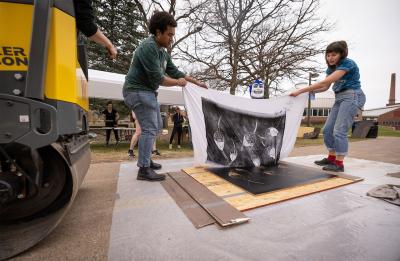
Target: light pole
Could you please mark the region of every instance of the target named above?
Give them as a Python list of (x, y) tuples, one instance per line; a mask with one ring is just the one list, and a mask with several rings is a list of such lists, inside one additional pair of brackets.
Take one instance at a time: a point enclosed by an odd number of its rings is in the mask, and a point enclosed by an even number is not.
[[(307, 126), (310, 127), (310, 122), (311, 106), (311, 92), (309, 92), (308, 95), (308, 102), (307, 119)], [(315, 78), (319, 76), (319, 75), (320, 74), (316, 73), (309, 72), (309, 85), (310, 87), (312, 78)]]

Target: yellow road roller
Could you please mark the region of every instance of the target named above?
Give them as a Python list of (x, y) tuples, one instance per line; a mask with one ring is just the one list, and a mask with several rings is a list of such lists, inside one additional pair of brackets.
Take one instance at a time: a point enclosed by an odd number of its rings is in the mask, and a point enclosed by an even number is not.
[(84, 49), (77, 45), (77, 33), (72, 0), (0, 0), (0, 261), (9, 258), (28, 249), (44, 238), (56, 227), (71, 205), (76, 195), (90, 164), (90, 151), (88, 139), (88, 125), (87, 121), (88, 103), (86, 58)]

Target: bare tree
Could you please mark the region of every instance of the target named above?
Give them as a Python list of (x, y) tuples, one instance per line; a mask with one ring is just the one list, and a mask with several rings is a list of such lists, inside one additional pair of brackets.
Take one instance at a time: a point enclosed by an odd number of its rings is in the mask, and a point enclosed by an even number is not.
[(151, 16), (156, 10), (161, 11), (165, 11), (173, 15), (176, 21), (184, 26), (180, 32), (183, 32), (181, 34), (168, 49), (168, 53), (171, 54), (174, 48), (180, 44), (186, 39), (202, 30), (202, 22), (197, 22), (202, 20), (196, 14), (199, 9), (204, 9), (207, 4), (208, 0), (204, 0), (194, 1), (186, 0), (180, 1), (179, 8), (177, 5), (177, 0), (158, 1), (156, 0), (134, 0), (140, 12), (142, 25), (145, 30), (149, 33), (148, 26), (149, 26), (148, 21)]
[(197, 34), (189, 37), (193, 40), (178, 47), (181, 52), (180, 58), (185, 59), (192, 64), (196, 62), (202, 65), (196, 75), (204, 80), (217, 80), (221, 83), (219, 89), (228, 87), (231, 94), (235, 94), (237, 87), (241, 85), (246, 85), (254, 79), (263, 79), (265, 83), (265, 96), (269, 97), (270, 89), (279, 90), (279, 82), (284, 78), (293, 78), (301, 76), (302, 72), (311, 70), (313, 66), (310, 66), (314, 56), (322, 51), (320, 42), (316, 41), (318, 34), (329, 30), (331, 26), (328, 22), (315, 16), (320, 0), (213, 0), (197, 12), (196, 20), (199, 17), (206, 17), (192, 23), (203, 23), (202, 30)]

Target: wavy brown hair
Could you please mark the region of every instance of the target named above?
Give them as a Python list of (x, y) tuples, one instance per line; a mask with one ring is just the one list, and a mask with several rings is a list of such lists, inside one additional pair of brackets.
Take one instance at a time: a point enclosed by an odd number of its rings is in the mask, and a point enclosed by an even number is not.
[(348, 54), (348, 47), (346, 41), (335, 41), (337, 42), (333, 42), (328, 45), (325, 52), (325, 59), (327, 64), (331, 69), (335, 69), (336, 65), (330, 66), (327, 60), (327, 54), (332, 52), (339, 53), (341, 57), (340, 60), (340, 61), (346, 58)]

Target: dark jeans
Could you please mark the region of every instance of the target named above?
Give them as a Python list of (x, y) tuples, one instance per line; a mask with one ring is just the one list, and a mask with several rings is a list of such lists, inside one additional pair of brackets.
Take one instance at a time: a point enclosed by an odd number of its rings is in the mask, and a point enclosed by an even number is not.
[(183, 130), (182, 126), (174, 126), (172, 132), (170, 139), (170, 140), (169, 144), (173, 144), (172, 143), (176, 132), (178, 135), (178, 140), (177, 144), (180, 145), (181, 141), (182, 131)]
[[(107, 129), (106, 130), (106, 144), (108, 144), (110, 139), (111, 133), (111, 129)], [(116, 141), (119, 141), (119, 137), (118, 132), (116, 129), (112, 129), (113, 130)]]

